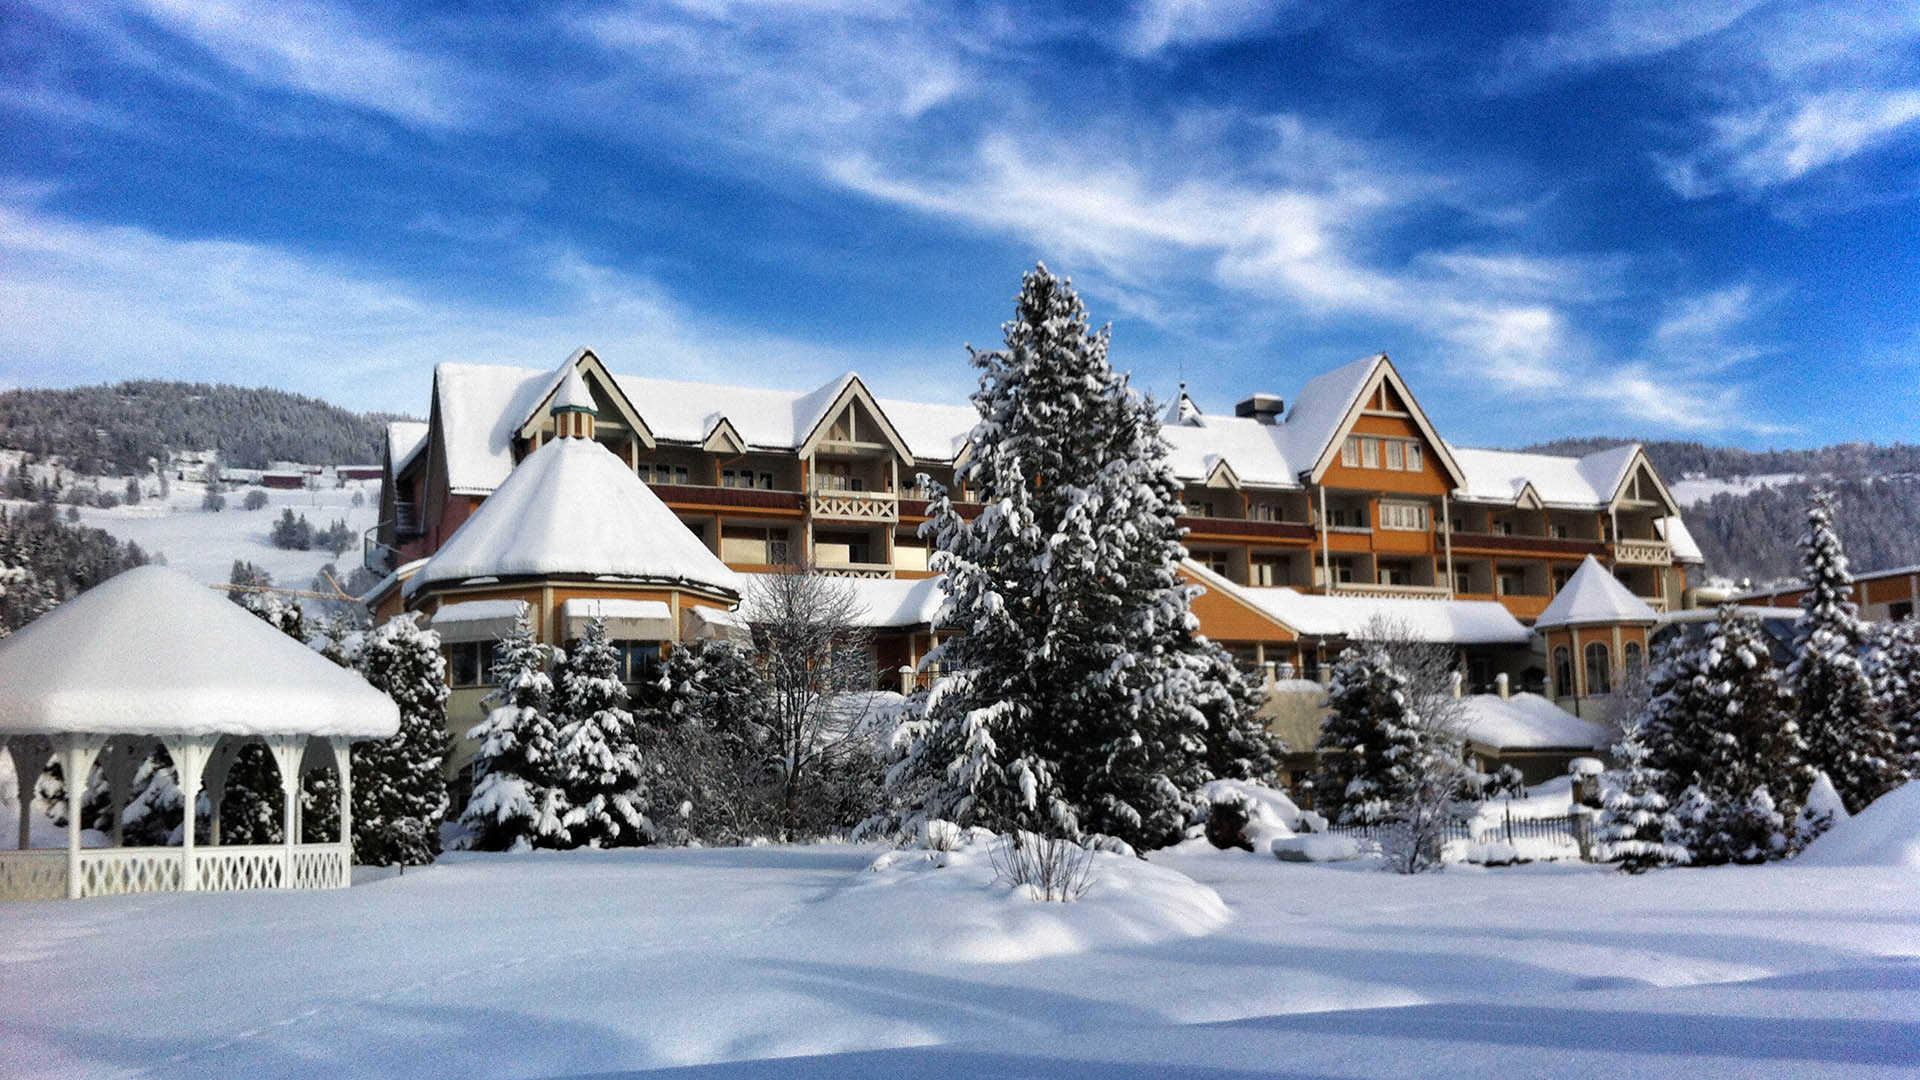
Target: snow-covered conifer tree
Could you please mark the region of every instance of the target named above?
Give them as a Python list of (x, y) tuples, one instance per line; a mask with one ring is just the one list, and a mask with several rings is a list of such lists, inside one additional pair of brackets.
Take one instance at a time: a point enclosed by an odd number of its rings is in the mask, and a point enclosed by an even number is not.
[(535, 640), (529, 607), (522, 603), (513, 627), (496, 643), (493, 673), (497, 686), (484, 702), (492, 705), (486, 717), (466, 735), (481, 744), (473, 761), (474, 789), (459, 818), (466, 831), (463, 846), (476, 850), (497, 851), (565, 847), (568, 839), (563, 820), (567, 807), (557, 778), (558, 732), (548, 712), (554, 686), (547, 672), (549, 649)]
[(1920, 778), (1920, 620), (1909, 618), (1877, 627), (1867, 658), (1867, 667), (1876, 701), (1893, 737), (1895, 754), (1900, 771), (1909, 779)]
[(357, 742), (352, 749), (354, 861), (371, 865), (429, 865), (441, 850), (439, 827), (449, 808), (442, 768), (452, 745), (444, 714), (448, 690), (438, 634), (417, 626), (415, 613), (397, 615), (368, 634), (359, 653), (359, 669), (369, 683), (392, 698), (400, 709), (400, 729), (394, 737), (378, 742)]
[(961, 520), (947, 492), (937, 493), (922, 533), (932, 541), (931, 567), (944, 575), (948, 620), (960, 632), (930, 658), (944, 673), (900, 730), (902, 758), (889, 776), (914, 815), (1054, 835), (1105, 834), (1142, 848), (1177, 840), (1206, 775), (1203, 667), (1185, 659), (1199, 644), (1189, 606), (1192, 590), (1178, 581), (1180, 488), (1166, 463), (1166, 446), (1154, 411), (1108, 363), (1108, 331), (1090, 331), (1085, 309), (1070, 285), (1041, 266), (1026, 275), (1001, 350), (971, 352), (981, 383), (972, 398), (981, 418), (972, 433), (973, 456), (956, 478), (984, 507), (972, 522)]
[(1414, 762), (1426, 749), (1405, 678), (1382, 646), (1362, 643), (1343, 649), (1331, 672), (1327, 715), (1316, 748), (1321, 762), (1309, 781), (1318, 813), (1339, 824), (1379, 824), (1391, 818), (1394, 803), (1412, 788)]
[(1685, 864), (1691, 860), (1690, 852), (1677, 840), (1684, 830), (1670, 810), (1664, 791), (1667, 779), (1649, 764), (1638, 719), (1627, 720), (1622, 741), (1614, 748), (1621, 767), (1607, 773), (1598, 832), (1600, 861), (1617, 862), (1625, 872), (1637, 874), (1654, 867)]
[(567, 805), (563, 821), (570, 846), (608, 847), (637, 845), (650, 840), (653, 831), (643, 809), (647, 801), (642, 764), (633, 718), (623, 707), (628, 693), (619, 676), (618, 657), (607, 638), (604, 619), (590, 619), (580, 640), (570, 649), (560, 672), (560, 704), (556, 773)]
[(1860, 657), (1868, 634), (1857, 614), (1846, 557), (1834, 526), (1831, 492), (1817, 491), (1807, 514), (1808, 530), (1801, 538), (1802, 562), (1807, 590), (1801, 601), (1802, 614), (1797, 627), (1796, 654), (1786, 676), (1797, 703), (1808, 762), (1828, 776), (1850, 813), (1857, 813), (1896, 784), (1899, 774), (1893, 735), (1874, 695), (1872, 684)]
[(1214, 779), (1239, 779), (1275, 783), (1286, 749), (1283, 741), (1269, 730), (1259, 712), (1266, 695), (1260, 678), (1240, 671), (1226, 649), (1200, 638), (1202, 645), (1187, 654), (1187, 661), (1198, 669), (1200, 693), (1195, 703), (1207, 720), (1203, 737), (1207, 771)]
[(1649, 681), (1649, 700), (1639, 729), (1649, 769), (1664, 778), (1662, 791), (1684, 829), (1673, 839), (1688, 849), (1695, 865), (1778, 857), (1787, 853), (1784, 845), (1776, 847), (1769, 816), (1753, 813), (1758, 791), (1789, 821), (1796, 814), (1813, 777), (1803, 758), (1804, 748), (1766, 638), (1756, 621), (1725, 606), (1701, 643), (1691, 647), (1677, 637), (1664, 642)]
[(651, 817), (657, 829), (664, 828), (670, 814), (684, 838), (709, 843), (738, 843), (779, 832), (780, 803), (778, 777), (782, 771), (771, 758), (772, 741), (766, 720), (767, 691), (748, 649), (723, 640), (678, 645), (670, 654), (662, 680), (661, 708), (642, 728), (648, 741), (642, 748), (656, 766)]

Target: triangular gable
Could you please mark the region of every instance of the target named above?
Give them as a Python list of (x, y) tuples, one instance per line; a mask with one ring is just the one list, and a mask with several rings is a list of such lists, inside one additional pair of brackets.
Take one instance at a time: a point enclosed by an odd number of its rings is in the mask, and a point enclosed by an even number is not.
[(1322, 445), (1313, 449), (1314, 463), (1306, 476), (1311, 482), (1319, 483), (1327, 468), (1338, 458), (1339, 448), (1353, 428), (1355, 422), (1384, 391), (1391, 391), (1394, 400), (1404, 404), (1404, 409), (1426, 442), (1429, 450), (1455, 488), (1466, 485), (1466, 476), (1385, 353), (1373, 358), (1372, 368), (1366, 379), (1357, 384), (1344, 414), (1330, 430)]
[(796, 450), (799, 456), (805, 457), (813, 453), (830, 428), (831, 420), (839, 415), (854, 401), (859, 401), (878, 426), (885, 441), (903, 461), (913, 462), (914, 456), (877, 401), (857, 374), (849, 373), (842, 378), (842, 387), (813, 419)]
[(1543, 508), (1543, 502), (1531, 481), (1524, 481), (1519, 491), (1516, 495), (1514, 504), (1517, 508), (1537, 510)]
[(1204, 481), (1205, 487), (1239, 490), (1242, 485), (1236, 473), (1224, 457), (1217, 460), (1208, 473)]
[[(1608, 499), (1608, 506), (1617, 506), (1625, 499), (1637, 476), (1651, 482), (1652, 492), (1647, 491), (1649, 484), (1642, 483), (1640, 493), (1643, 501), (1658, 501), (1664, 508), (1668, 516), (1678, 515), (1681, 509), (1641, 446), (1636, 444)], [(1646, 498), (1650, 494), (1656, 495), (1658, 500)]]
[(578, 371), (584, 379), (588, 379), (614, 407), (620, 418), (634, 434), (645, 450), (655, 449), (654, 435), (617, 381), (591, 349), (582, 346), (554, 374), (551, 383), (538, 398), (533, 408), (523, 419), (516, 433), (520, 439), (531, 439), (546, 419), (555, 395), (563, 385), (568, 368)]
[[(1204, 587), (1206, 592), (1194, 598), (1191, 606), (1204, 622), (1217, 628), (1236, 623), (1240, 624), (1240, 631), (1218, 635), (1229, 640), (1296, 641), (1302, 636), (1298, 630), (1252, 601), (1235, 583), (1191, 559), (1185, 559), (1176, 568), (1181, 577), (1190, 582)], [(1224, 618), (1222, 609), (1230, 609), (1232, 614)]]
[(731, 454), (741, 454), (746, 452), (746, 442), (728, 418), (722, 416), (710, 429), (702, 443), (702, 449), (711, 452)]

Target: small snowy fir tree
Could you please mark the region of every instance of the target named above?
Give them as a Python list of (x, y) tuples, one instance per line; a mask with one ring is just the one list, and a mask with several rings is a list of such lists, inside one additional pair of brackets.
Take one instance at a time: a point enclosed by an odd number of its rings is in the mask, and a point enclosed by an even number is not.
[(632, 716), (623, 708), (628, 692), (619, 677), (618, 656), (607, 639), (604, 619), (590, 619), (580, 640), (570, 650), (561, 669), (561, 722), (555, 770), (567, 804), (563, 821), (570, 846), (609, 847), (637, 845), (649, 841), (653, 831), (643, 809), (647, 801), (641, 757)]
[(370, 865), (429, 865), (441, 850), (440, 827), (449, 807), (442, 769), (452, 746), (445, 713), (447, 690), (445, 663), (436, 632), (418, 627), (414, 613), (395, 616), (368, 634), (359, 655), (359, 669), (368, 682), (394, 700), (400, 711), (400, 731), (387, 741), (355, 743), (352, 751), (353, 789), (352, 825), (355, 862)]
[(1809, 763), (1829, 777), (1850, 813), (1856, 813), (1895, 785), (1900, 775), (1894, 737), (1874, 695), (1872, 683), (1860, 656), (1868, 634), (1857, 613), (1846, 557), (1834, 526), (1831, 492), (1817, 491), (1807, 514), (1808, 529), (1800, 541), (1806, 589), (1797, 630), (1795, 658), (1788, 671), (1788, 683), (1796, 699)]
[(971, 433), (973, 454), (956, 481), (984, 506), (972, 521), (962, 520), (947, 491), (937, 492), (922, 530), (934, 550), (930, 566), (943, 574), (948, 621), (960, 631), (928, 659), (944, 673), (901, 726), (890, 784), (908, 803), (906, 826), (926, 818), (1055, 836), (1108, 835), (1140, 849), (1177, 841), (1207, 777), (1204, 700), (1235, 709), (1235, 697), (1204, 686), (1205, 667), (1186, 661), (1197, 645), (1190, 589), (1178, 580), (1180, 487), (1166, 463), (1167, 448), (1154, 410), (1107, 361), (1108, 331), (1092, 329), (1072, 285), (1040, 266), (1026, 275), (1001, 350), (971, 352), (981, 380), (973, 400), (981, 419)]
[(468, 732), (467, 738), (480, 743), (473, 762), (474, 789), (459, 818), (465, 830), (462, 846), (484, 852), (566, 847), (567, 832), (563, 823), (566, 806), (556, 773), (558, 733), (549, 713), (554, 684), (547, 672), (549, 649), (535, 640), (530, 610), (523, 602), (512, 627), (495, 645), (494, 690), (484, 701), (491, 706), (485, 719)]
[(1260, 711), (1266, 695), (1260, 677), (1239, 671), (1228, 651), (1204, 638), (1196, 638), (1197, 646), (1187, 654), (1187, 661), (1196, 668), (1200, 692), (1194, 703), (1206, 720), (1203, 737), (1207, 770), (1211, 778), (1253, 780), (1271, 784), (1276, 781), (1286, 749), (1283, 741), (1268, 729)]
[(1344, 649), (1330, 673), (1328, 710), (1316, 748), (1321, 764), (1309, 780), (1317, 811), (1338, 825), (1375, 825), (1390, 820), (1393, 806), (1413, 788), (1415, 760), (1425, 751), (1418, 716), (1414, 713), (1405, 677), (1396, 668), (1386, 650), (1376, 645), (1360, 644)]
[(1897, 766), (1906, 779), (1920, 778), (1920, 621), (1910, 618), (1878, 626), (1866, 661), (1875, 699), (1893, 738)]
[(1687, 864), (1692, 856), (1677, 839), (1683, 831), (1680, 822), (1675, 818), (1662, 791), (1666, 778), (1649, 765), (1639, 722), (1627, 720), (1622, 741), (1613, 748), (1621, 766), (1607, 774), (1597, 838), (1599, 861), (1618, 863), (1624, 872), (1637, 874), (1656, 867)]

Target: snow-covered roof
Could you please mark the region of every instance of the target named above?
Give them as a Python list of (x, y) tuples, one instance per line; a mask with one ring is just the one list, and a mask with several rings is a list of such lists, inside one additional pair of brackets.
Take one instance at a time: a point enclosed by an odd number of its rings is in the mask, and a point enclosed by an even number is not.
[(1478, 644), (1524, 644), (1531, 640), (1531, 632), (1498, 602), (1307, 594), (1285, 587), (1236, 587), (1236, 593), (1283, 624), (1308, 637), (1358, 637), (1378, 620), (1403, 631), (1418, 641), (1461, 645)]
[[(932, 625), (945, 598), (938, 576), (917, 579), (873, 578), (853, 578), (836, 581), (835, 585), (850, 588), (861, 608), (860, 625), (871, 629), (902, 628)], [(743, 611), (749, 620), (754, 619), (753, 604), (756, 591), (749, 587)], [(744, 574), (749, 581), (764, 575)]]
[(1679, 514), (1656, 519), (1655, 525), (1660, 535), (1669, 543), (1674, 561), (1685, 563), (1705, 563), (1704, 555)]
[(565, 365), (559, 388), (553, 398), (550, 408), (555, 411), (567, 409), (579, 409), (591, 412), (596, 410), (596, 405), (579, 370), (578, 363), (570, 362)]
[(400, 474), (419, 452), (425, 447), (430, 430), (429, 423), (417, 421), (389, 421), (386, 428), (387, 452), (395, 475)]
[[(1326, 452), (1387, 358), (1378, 354), (1355, 361), (1310, 379), (1279, 422), (1233, 416), (1209, 416), (1178, 400), (1168, 409), (1162, 431), (1170, 445), (1170, 464), (1180, 480), (1203, 483), (1224, 462), (1242, 484), (1297, 489), (1301, 472), (1311, 469)], [(751, 449), (796, 450), (858, 377), (849, 371), (813, 389), (791, 390), (615, 375), (617, 385), (656, 439), (698, 446), (725, 419)], [(513, 435), (534, 410), (578, 365), (584, 349), (559, 370), (448, 363), (435, 367), (436, 406), (445, 436), (449, 485), (455, 493), (485, 494), (500, 484), (513, 467)], [(1580, 457), (1461, 448), (1439, 439), (1436, 452), (1462, 471), (1461, 497), (1510, 505), (1529, 484), (1544, 504), (1559, 508), (1605, 508), (1640, 452), (1631, 444)], [(962, 451), (979, 416), (972, 406), (875, 398), (881, 416), (918, 461), (951, 462)]]
[(1487, 747), (1505, 749), (1603, 749), (1609, 744), (1609, 733), (1599, 725), (1572, 715), (1541, 695), (1522, 692), (1505, 699), (1493, 694), (1469, 695), (1462, 700), (1463, 734), (1471, 742)]
[(0, 642), (0, 733), (81, 733), (147, 735), (312, 735), (372, 738), (391, 736), (398, 728), (398, 713), (393, 701), (361, 679), (178, 571), (151, 565), (128, 570), (69, 601)]
[(588, 575), (693, 586), (735, 596), (741, 591), (741, 579), (702, 543), (619, 457), (591, 439), (555, 439), (528, 456), (405, 585), (408, 596), (430, 583), (534, 575)]
[(1655, 623), (1658, 617), (1657, 613), (1589, 555), (1535, 621), (1536, 628), (1586, 624), (1625, 623)]

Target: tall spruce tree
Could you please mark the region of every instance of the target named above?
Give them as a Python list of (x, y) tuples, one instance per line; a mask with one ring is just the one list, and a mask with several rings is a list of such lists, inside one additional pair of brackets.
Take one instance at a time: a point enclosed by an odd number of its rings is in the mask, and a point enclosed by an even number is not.
[[(916, 815), (1059, 836), (1106, 835), (1144, 849), (1177, 840), (1206, 774), (1206, 669), (1186, 659), (1201, 643), (1189, 607), (1192, 590), (1178, 581), (1180, 487), (1169, 468), (1155, 412), (1107, 362), (1108, 330), (1094, 331), (1072, 286), (1040, 266), (1026, 275), (1001, 350), (969, 352), (980, 373), (972, 457), (956, 478), (983, 506), (975, 520), (962, 521), (948, 492), (938, 492), (923, 530), (935, 549), (930, 566), (943, 574), (950, 623), (961, 632), (932, 657), (944, 673), (899, 733), (903, 757), (889, 777)], [(1231, 694), (1214, 701), (1233, 709)]]
[(1626, 873), (1637, 874), (1656, 867), (1686, 864), (1692, 855), (1678, 839), (1685, 829), (1671, 811), (1664, 792), (1668, 779), (1650, 764), (1639, 720), (1629, 717), (1624, 726), (1622, 741), (1613, 748), (1621, 766), (1607, 774), (1598, 833), (1600, 861), (1617, 862)]
[(1207, 721), (1203, 737), (1206, 768), (1213, 779), (1237, 779), (1273, 783), (1278, 775), (1286, 749), (1284, 741), (1268, 729), (1264, 718), (1259, 713), (1266, 695), (1260, 679), (1239, 670), (1226, 650), (1201, 638), (1201, 646), (1188, 653), (1187, 661), (1196, 667), (1201, 692), (1195, 703)]
[(1857, 813), (1896, 784), (1899, 774), (1895, 744), (1861, 657), (1868, 633), (1857, 612), (1847, 560), (1833, 522), (1833, 501), (1830, 491), (1815, 491), (1807, 516), (1808, 528), (1801, 540), (1802, 562), (1806, 586), (1796, 638), (1796, 654), (1786, 676), (1796, 700), (1809, 763), (1829, 777), (1849, 813)]
[(619, 657), (608, 641), (604, 619), (591, 619), (562, 666), (560, 684), (561, 701), (556, 774), (567, 805), (563, 821), (570, 846), (611, 847), (636, 845), (649, 841), (653, 830), (643, 810), (648, 798), (633, 716), (623, 707), (628, 693), (619, 676)]
[(1893, 737), (1897, 766), (1907, 779), (1920, 778), (1920, 621), (1908, 618), (1877, 627), (1867, 659), (1867, 666), (1876, 701)]
[(359, 669), (368, 682), (394, 700), (401, 714), (398, 734), (384, 741), (355, 743), (352, 751), (354, 859), (370, 865), (429, 865), (442, 849), (439, 828), (449, 807), (442, 769), (452, 746), (444, 712), (448, 691), (438, 634), (418, 626), (412, 613), (393, 617), (367, 635), (358, 655)]
[(550, 649), (536, 641), (529, 607), (522, 603), (512, 628), (495, 643), (493, 674), (497, 685), (484, 701), (492, 706), (485, 717), (466, 736), (481, 743), (473, 762), (474, 789), (459, 818), (465, 832), (463, 847), (487, 852), (566, 847), (567, 833), (563, 821), (567, 807), (558, 777), (558, 731), (549, 713), (554, 687), (547, 670)]
[(657, 829), (671, 818), (684, 838), (709, 843), (734, 844), (778, 832), (780, 810), (778, 769), (766, 720), (768, 691), (748, 649), (727, 641), (701, 641), (674, 647), (662, 678), (661, 707), (643, 720), (644, 752), (656, 767), (651, 816)]
[(1414, 767), (1428, 750), (1406, 677), (1395, 667), (1387, 650), (1377, 645), (1359, 643), (1342, 651), (1330, 674), (1327, 716), (1315, 748), (1321, 761), (1309, 780), (1316, 811), (1339, 825), (1372, 825), (1387, 822), (1415, 783)]

